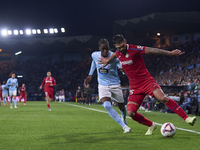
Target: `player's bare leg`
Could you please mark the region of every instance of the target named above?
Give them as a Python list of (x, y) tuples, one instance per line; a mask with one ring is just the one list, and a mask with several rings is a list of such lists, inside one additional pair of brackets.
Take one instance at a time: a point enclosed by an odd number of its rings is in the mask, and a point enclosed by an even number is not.
[(10, 109), (14, 108), (12, 106), (12, 102), (13, 96), (11, 96), (10, 99)]
[(26, 107), (27, 96), (24, 96), (24, 104)]
[(23, 96), (20, 96), (19, 101), (18, 105), (19, 104), (20, 105), (22, 97)]
[(121, 113), (121, 118), (123, 122), (127, 125), (128, 125), (126, 119), (126, 109), (124, 103), (118, 103), (116, 102)]
[(193, 126), (196, 120), (196, 119), (195, 115), (194, 117), (188, 117), (187, 115), (181, 107), (173, 100), (167, 97), (162, 90), (163, 89), (157, 88), (159, 89), (155, 89), (153, 92), (153, 93), (155, 97), (156, 98), (160, 101), (165, 104), (175, 113), (185, 120), (185, 122)]
[(51, 99), (48, 97), (46, 97), (47, 106), (49, 111), (51, 111), (49, 102), (50, 102)]
[(124, 133), (128, 133), (132, 131), (131, 130), (120, 118), (118, 114), (112, 107), (111, 102), (111, 98), (107, 97), (103, 97), (102, 99), (101, 97), (101, 102), (102, 102), (104, 107), (107, 111), (111, 118), (113, 119), (123, 128), (124, 132)]
[(17, 108), (17, 104), (16, 95), (14, 95), (14, 108)]

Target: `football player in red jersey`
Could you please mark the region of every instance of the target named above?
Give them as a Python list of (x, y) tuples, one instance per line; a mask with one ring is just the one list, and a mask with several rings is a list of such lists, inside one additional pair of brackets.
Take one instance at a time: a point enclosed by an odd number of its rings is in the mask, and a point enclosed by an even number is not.
[(196, 121), (196, 117), (188, 117), (186, 113), (183, 110), (176, 102), (165, 95), (161, 88), (155, 81), (151, 75), (146, 68), (145, 64), (142, 57), (142, 54), (159, 54), (173, 56), (178, 56), (184, 54), (184, 53), (177, 49), (172, 51), (163, 50), (163, 49), (154, 48), (143, 46), (138, 46), (129, 44), (128, 45), (126, 40), (122, 35), (118, 34), (113, 37), (113, 43), (114, 45), (117, 49), (118, 50), (109, 57), (111, 58), (102, 58), (104, 57), (99, 58), (99, 62), (105, 64), (105, 66), (113, 59), (117, 57), (118, 57), (119, 60), (126, 74), (129, 79), (130, 89), (130, 93), (127, 106), (128, 115), (134, 120), (140, 123), (149, 127), (148, 130), (145, 135), (152, 135), (153, 132), (156, 128), (156, 124), (149, 120), (139, 113), (137, 111), (141, 104), (146, 94), (147, 95), (153, 96), (157, 99), (168, 106), (173, 112), (177, 114), (182, 118), (190, 125), (194, 125), (195, 121)]
[(27, 96), (26, 95), (26, 88), (24, 83), (23, 82), (22, 87), (20, 87), (18, 92), (20, 93), (19, 104), (20, 106), (21, 99), (24, 98), (24, 105), (26, 105)]
[(44, 90), (47, 104), (48, 110), (51, 111), (49, 102), (53, 100), (53, 88), (56, 84), (56, 82), (54, 78), (52, 76), (51, 78), (51, 73), (49, 70), (47, 73), (47, 77), (44, 78), (42, 83), (40, 87), (41, 90), (44, 84)]

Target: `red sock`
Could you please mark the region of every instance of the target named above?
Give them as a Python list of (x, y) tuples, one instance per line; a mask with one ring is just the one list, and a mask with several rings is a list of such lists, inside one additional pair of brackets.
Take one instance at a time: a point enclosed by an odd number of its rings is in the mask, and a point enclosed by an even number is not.
[(26, 103), (26, 96), (24, 99), (24, 103)]
[(47, 104), (47, 106), (50, 110), (50, 104)]
[(151, 125), (152, 127), (153, 122), (144, 117), (142, 114), (136, 112), (133, 118), (131, 118), (139, 123), (150, 127)]
[(185, 120), (185, 119), (189, 117), (187, 115), (180, 106), (173, 100), (169, 98), (169, 100), (166, 105), (175, 113), (179, 115), (179, 116)]

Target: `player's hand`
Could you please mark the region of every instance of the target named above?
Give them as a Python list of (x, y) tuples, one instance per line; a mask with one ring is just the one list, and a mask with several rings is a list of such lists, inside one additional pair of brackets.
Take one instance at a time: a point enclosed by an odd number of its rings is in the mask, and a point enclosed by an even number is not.
[(171, 56), (178, 56), (184, 54), (186, 52), (181, 52), (181, 50), (175, 49), (176, 50), (172, 50), (169, 54)]
[(53, 84), (50, 84), (50, 86), (53, 86)]
[(87, 84), (91, 81), (92, 77), (93, 76), (89, 75), (85, 78), (87, 79), (84, 79), (84, 86), (86, 87)]
[(97, 61), (100, 62), (97, 64), (104, 64), (103, 67), (107, 66), (108, 64), (108, 58), (100, 57), (99, 56)]
[(42, 86), (40, 86), (40, 89), (42, 89)]

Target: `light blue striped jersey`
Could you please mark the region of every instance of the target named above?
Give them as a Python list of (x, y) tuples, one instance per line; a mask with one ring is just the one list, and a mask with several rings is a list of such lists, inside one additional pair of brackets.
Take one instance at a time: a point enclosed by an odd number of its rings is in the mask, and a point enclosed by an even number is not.
[(8, 94), (8, 87), (5, 85), (0, 86), (2, 87), (2, 94)]
[[(118, 68), (122, 68), (122, 67), (117, 57), (116, 59), (115, 59), (111, 61), (112, 62), (107, 65), (108, 66), (103, 67), (102, 68), (103, 64), (98, 64), (99, 57), (101, 57), (101, 51), (96, 51), (98, 52), (93, 52), (92, 55), (91, 54), (93, 60), (91, 66), (90, 70), (89, 75), (93, 75), (95, 69), (97, 69), (98, 79), (98, 83), (101, 85), (107, 86), (108, 85), (116, 85), (120, 83), (120, 81), (117, 70)], [(108, 58), (114, 53), (110, 51), (109, 51), (108, 57), (106, 58)]]
[[(12, 79), (13, 78), (9, 78), (7, 81), (6, 86), (8, 86), (10, 92), (11, 91), (17, 91), (17, 87), (15, 86), (18, 86), (18, 82), (16, 78)], [(11, 85), (12, 83), (12, 87)]]

